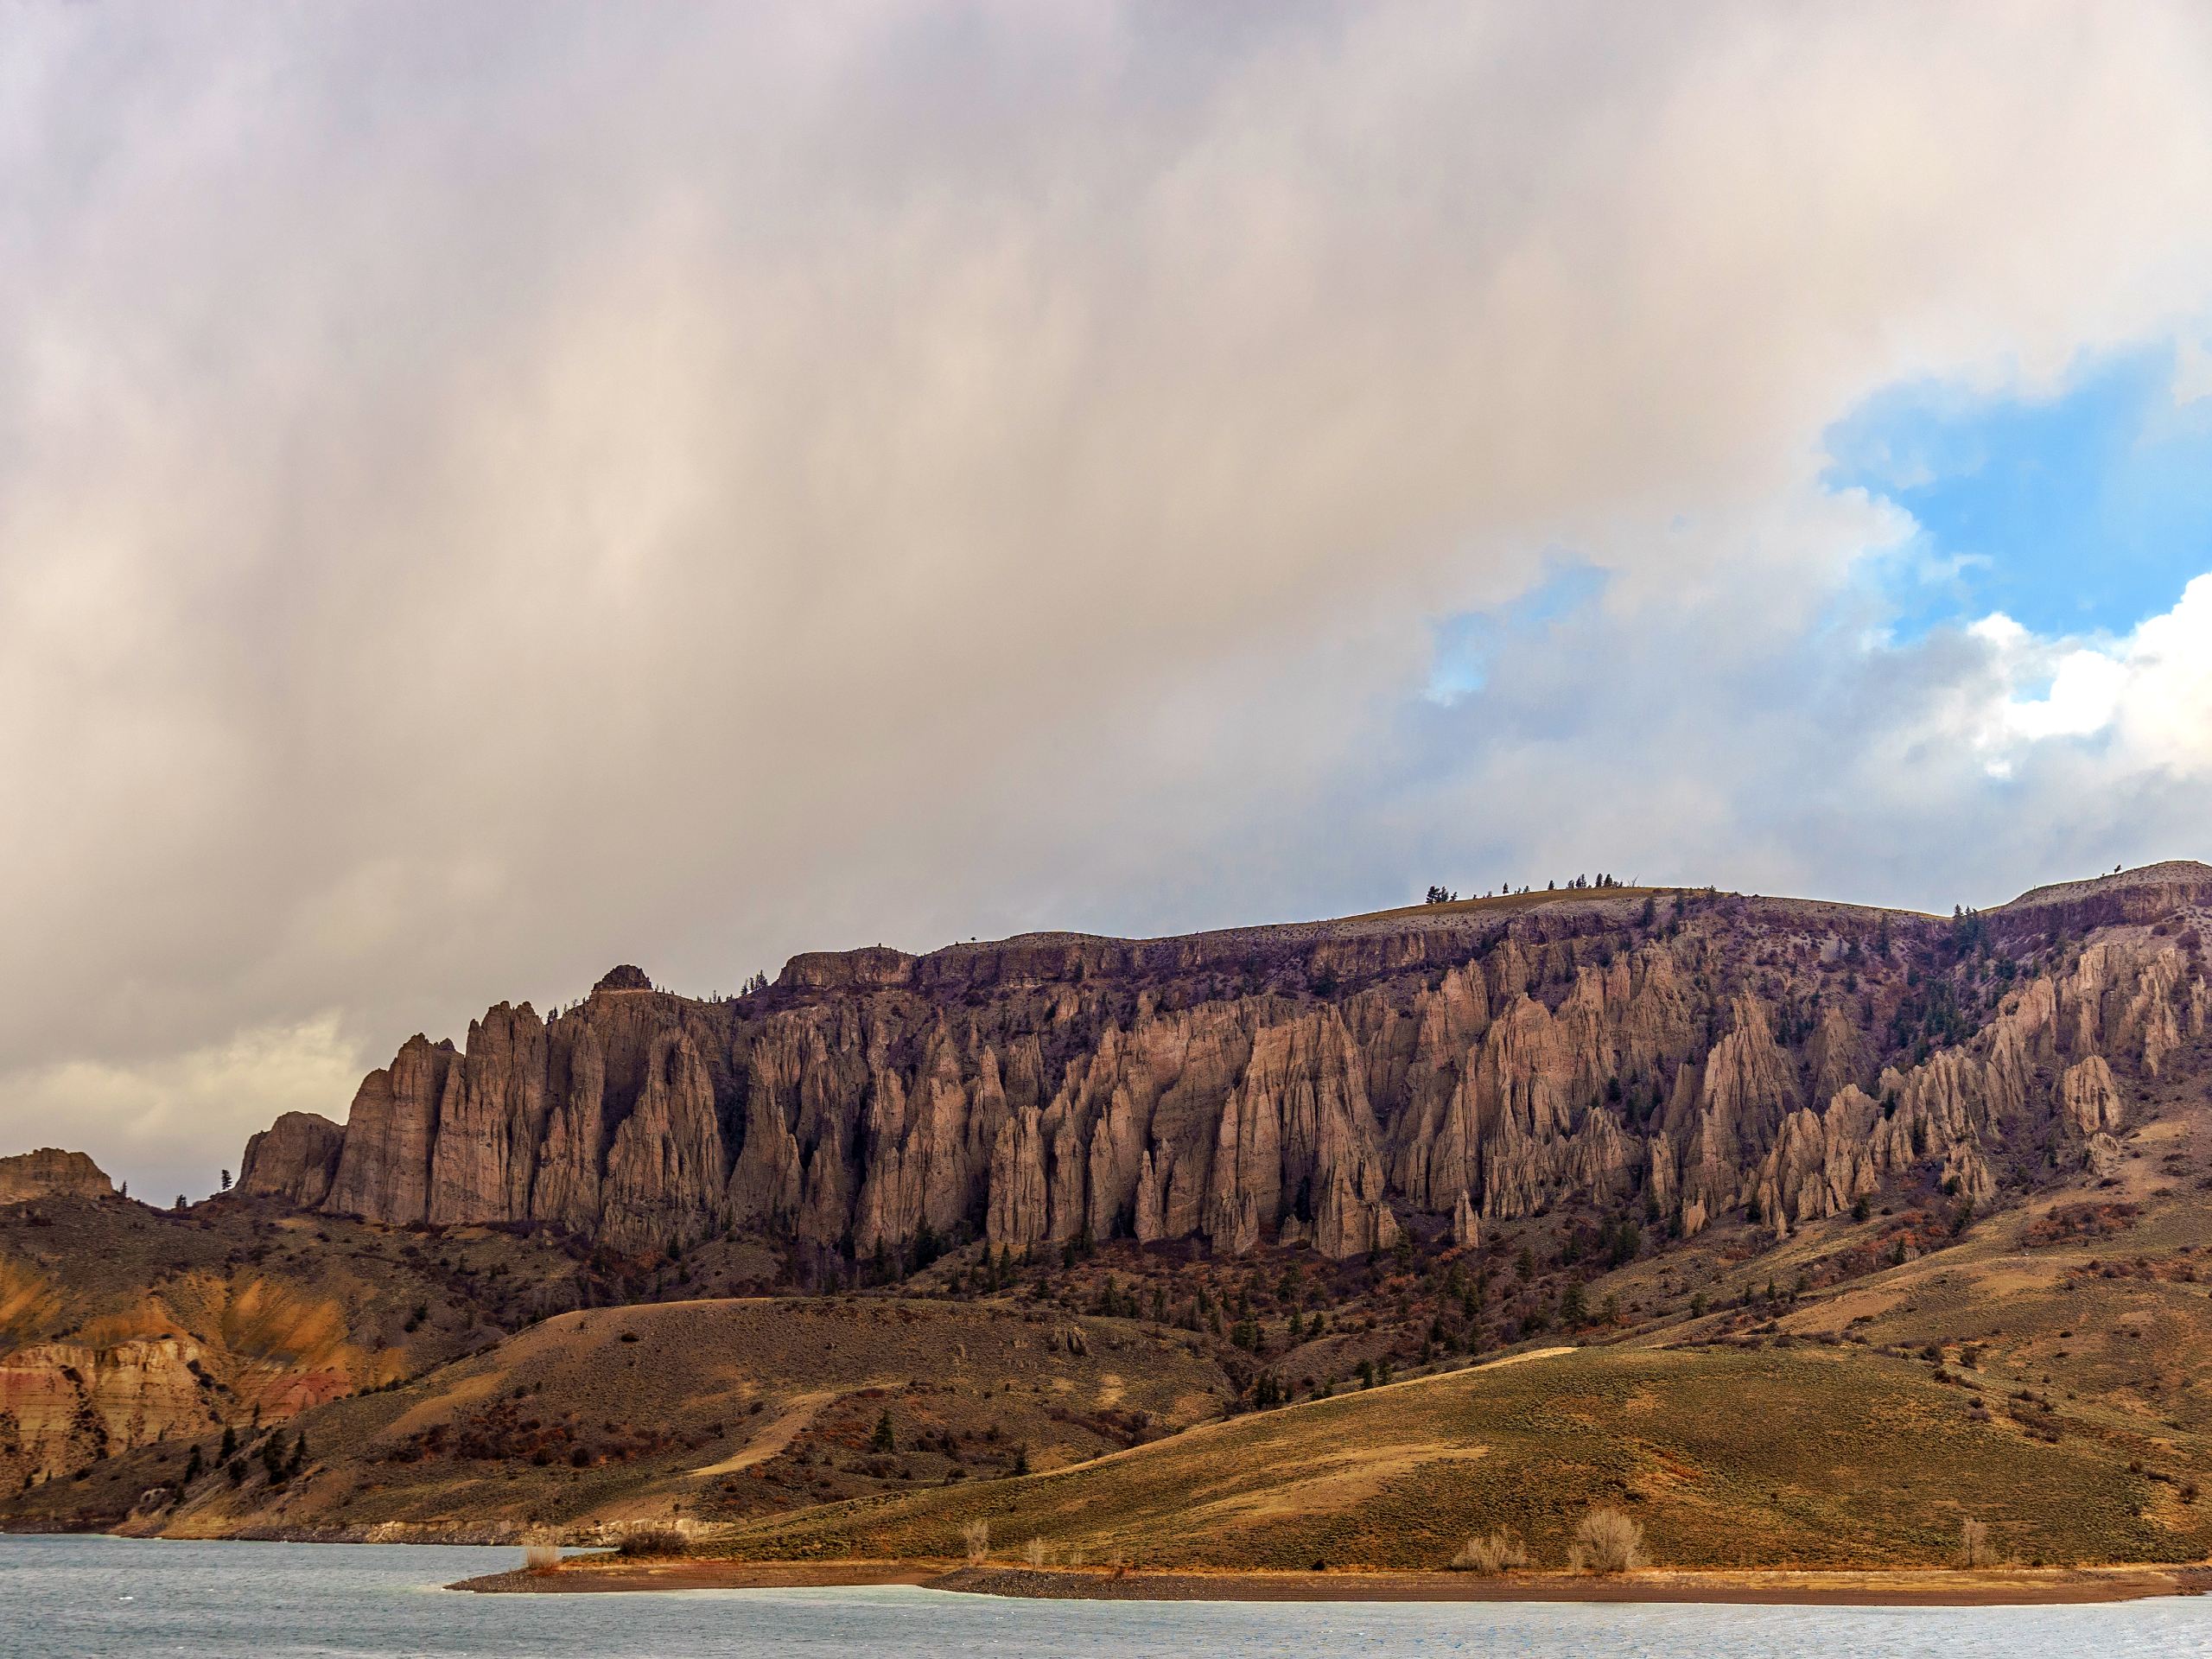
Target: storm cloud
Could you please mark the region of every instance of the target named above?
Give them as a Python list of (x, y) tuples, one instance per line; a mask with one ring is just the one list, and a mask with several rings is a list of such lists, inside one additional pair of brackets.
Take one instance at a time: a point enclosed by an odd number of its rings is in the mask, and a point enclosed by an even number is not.
[[(286, 1104), (340, 1114), (356, 1076), (416, 1028), (451, 1035), (492, 999), (567, 1000), (619, 959), (702, 993), (810, 947), (943, 942), (1050, 925), (1140, 934), (1402, 903), (1434, 878), (1469, 889), (1584, 869), (1933, 906), (2190, 847), (2212, 769), (2204, 685), (2159, 668), (2207, 637), (2204, 600), (2126, 640), (2050, 641), (1963, 626), (1899, 642), (1859, 572), (1912, 534), (1887, 503), (1825, 483), (1824, 432), (1865, 398), (1899, 383), (2055, 388), (2084, 354), (2152, 340), (2196, 350), (2212, 314), (2212, 29), (2201, 7), (372, 6), (17, 10), (0, 42), (0, 1142), (79, 1145), (146, 1189), (205, 1188), (246, 1131)], [(1570, 567), (1592, 577), (1572, 611), (1503, 627), (1467, 688), (1433, 696), (1440, 629), (1510, 609)], [(2114, 664), (2098, 721), (2019, 713), (2080, 652)]]

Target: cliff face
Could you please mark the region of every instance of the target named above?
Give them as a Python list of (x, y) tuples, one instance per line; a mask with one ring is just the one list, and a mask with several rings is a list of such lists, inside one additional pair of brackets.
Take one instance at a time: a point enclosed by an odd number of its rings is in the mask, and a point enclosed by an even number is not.
[(238, 1190), (248, 1196), (273, 1196), (306, 1209), (319, 1206), (328, 1195), (346, 1140), (346, 1130), (335, 1122), (313, 1113), (289, 1112), (279, 1116), (269, 1129), (250, 1136), (242, 1160)]
[[(161, 1275), (149, 1287), (118, 1287), (109, 1294), (68, 1283), (22, 1255), (0, 1253), (0, 1481), (45, 1478), (131, 1447), (220, 1428), (226, 1422), (281, 1420), (352, 1389), (373, 1370), (372, 1357), (346, 1341), (345, 1304), (303, 1298), (297, 1289), (257, 1276), (231, 1281), (205, 1271)], [(95, 1231), (110, 1241), (136, 1224), (133, 1205)]]
[(174, 1337), (98, 1346), (67, 1342), (32, 1344), (0, 1356), (0, 1469), (19, 1480), (25, 1474), (48, 1476), (170, 1433), (194, 1433), (219, 1424), (204, 1382), (203, 1351), (196, 1343)]
[(708, 1003), (655, 990), (634, 968), (618, 970), (557, 1019), (502, 1003), (471, 1027), (461, 1048), (416, 1037), (362, 1084), (345, 1128), (295, 1113), (248, 1146), (243, 1187), (384, 1224), (548, 1222), (643, 1252), (727, 1228), (771, 1230), (862, 1257), (931, 1236), (980, 1236), (1015, 1252), (1077, 1237), (1199, 1238), (1220, 1252), (1305, 1240), (1333, 1258), (1389, 1246), (1404, 1227), (1458, 1235), (1564, 1202), (1643, 1205), (1692, 1232), (1733, 1211), (1787, 1231), (1914, 1170), (1975, 1198), (2052, 1166), (2093, 1165), (2126, 1121), (2129, 1090), (2202, 1035), (2212, 1005), (2200, 928), (2212, 903), (2212, 868), (2172, 865), (2034, 893), (1989, 914), (1948, 921), (1835, 906), (1694, 893), (1583, 893), (1424, 908), (1375, 918), (1139, 943), (1049, 934), (913, 957), (883, 949), (796, 957), (770, 989)]

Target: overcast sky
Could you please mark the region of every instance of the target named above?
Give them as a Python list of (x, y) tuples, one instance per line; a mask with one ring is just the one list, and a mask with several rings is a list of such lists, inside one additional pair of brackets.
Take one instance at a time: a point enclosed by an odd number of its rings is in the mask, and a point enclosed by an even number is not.
[(0, 1147), (79, 1146), (149, 1198), (206, 1191), (253, 1127), (294, 1106), (341, 1116), (358, 1077), (415, 1030), (454, 1036), (490, 1001), (572, 999), (617, 960), (703, 993), (807, 949), (1073, 928), (1137, 935), (1346, 912), (1584, 871), (1937, 908), (2212, 844), (2212, 13), (2201, 5), (818, 6), (10, 5), (0, 51)]

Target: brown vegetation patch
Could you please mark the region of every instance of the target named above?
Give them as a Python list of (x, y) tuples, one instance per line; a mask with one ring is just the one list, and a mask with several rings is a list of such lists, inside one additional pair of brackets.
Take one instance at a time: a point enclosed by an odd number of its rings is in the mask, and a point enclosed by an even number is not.
[(2112, 1236), (2133, 1227), (2143, 1213), (2141, 1205), (2123, 1202), (2086, 1202), (2059, 1205), (2021, 1229), (2020, 1243), (2030, 1249), (2084, 1239)]

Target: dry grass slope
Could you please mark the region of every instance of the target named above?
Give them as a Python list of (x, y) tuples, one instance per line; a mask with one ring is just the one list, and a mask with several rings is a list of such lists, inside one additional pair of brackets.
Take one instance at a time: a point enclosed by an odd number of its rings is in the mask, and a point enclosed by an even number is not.
[(1918, 1565), (1949, 1560), (1967, 1517), (1986, 1522), (1993, 1547), (2020, 1560), (2176, 1560), (2201, 1557), (2212, 1543), (2212, 1516), (2162, 1507), (2156, 1485), (2108, 1443), (2077, 1436), (2050, 1445), (2000, 1420), (1975, 1421), (1968, 1402), (1912, 1363), (1853, 1350), (1640, 1351), (1589, 1349), (1528, 1363), (1478, 1370), (1239, 1419), (1056, 1474), (847, 1503), (752, 1527), (719, 1546), (739, 1557), (959, 1557), (963, 1528), (981, 1519), (1001, 1538), (1040, 1538), (1052, 1559), (1235, 1568), (1304, 1568), (1319, 1560), (1334, 1566), (1445, 1567), (1467, 1540), (1501, 1527), (1525, 1540), (1537, 1566), (1564, 1565), (1577, 1523), (1596, 1506), (1615, 1507), (1642, 1526), (1644, 1554), (1664, 1565)]

